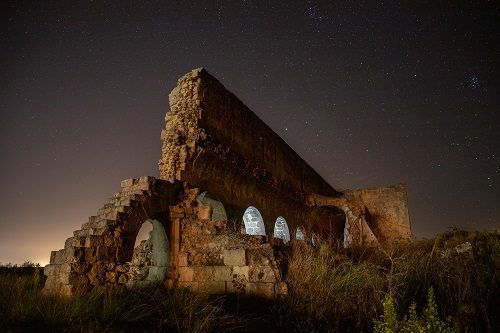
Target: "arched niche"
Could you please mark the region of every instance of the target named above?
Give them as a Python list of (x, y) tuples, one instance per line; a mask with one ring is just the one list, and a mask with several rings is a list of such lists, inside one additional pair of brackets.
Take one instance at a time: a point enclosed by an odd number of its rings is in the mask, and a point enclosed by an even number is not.
[(258, 209), (250, 205), (245, 211), (243, 215), (243, 220), (245, 227), (245, 233), (249, 235), (266, 235), (264, 222), (262, 217)]
[(153, 219), (148, 219), (140, 228), (135, 241), (135, 245), (130, 263), (129, 280), (127, 285), (131, 286), (139, 284), (144, 284), (158, 281), (162, 281), (166, 279), (170, 266), (171, 259), (169, 242), (166, 230), (160, 221)]
[(311, 244), (313, 247), (317, 247), (319, 244), (319, 237), (317, 231), (312, 231), (311, 234)]
[(303, 227), (302, 226), (298, 226), (295, 233), (295, 239), (297, 240), (304, 241), (305, 239), (305, 232)]
[(207, 191), (203, 191), (198, 195), (197, 199), (198, 205), (212, 206), (212, 212), (211, 221), (226, 221), (228, 220), (225, 208), (221, 201), (220, 201), (214, 196)]
[(282, 239), (284, 243), (286, 243), (290, 241), (290, 234), (288, 226), (286, 221), (284, 217), (280, 216), (279, 216), (276, 220), (274, 228), (274, 237), (277, 238)]

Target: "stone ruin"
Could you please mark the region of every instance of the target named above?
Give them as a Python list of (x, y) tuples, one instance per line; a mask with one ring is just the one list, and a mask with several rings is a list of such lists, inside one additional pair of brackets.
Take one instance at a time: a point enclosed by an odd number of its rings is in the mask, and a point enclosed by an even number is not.
[[(195, 292), (259, 295), (272, 298), (286, 295), (287, 291), (282, 264), (282, 249), (294, 243), (300, 242), (314, 246), (321, 244), (351, 246), (369, 246), (412, 239), (405, 186), (401, 184), (389, 187), (340, 192), (333, 188), (275, 133), (235, 96), (201, 67), (182, 76), (169, 96), (170, 109), (165, 118), (166, 125), (161, 134), (163, 145), (159, 163), (160, 179), (148, 176), (122, 181), (120, 190), (66, 241), (64, 249), (53, 251), (44, 272), (47, 278), (43, 292), (70, 295), (76, 291), (103, 285), (131, 287), (160, 281), (170, 288), (188, 288)], [(139, 230), (147, 222), (153, 226), (149, 239), (134, 247)]]

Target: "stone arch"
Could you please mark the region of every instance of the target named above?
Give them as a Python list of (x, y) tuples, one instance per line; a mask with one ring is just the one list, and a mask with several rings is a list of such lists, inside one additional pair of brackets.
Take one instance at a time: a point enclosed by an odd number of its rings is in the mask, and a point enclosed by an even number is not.
[(202, 191), (197, 198), (198, 205), (210, 206), (212, 208), (211, 221), (227, 221), (228, 219), (226, 211), (224, 206), (222, 202), (216, 198), (213, 194), (207, 191)]
[[(130, 263), (132, 259), (136, 237), (143, 223), (149, 219), (153, 220), (153, 231), (156, 223), (158, 230), (164, 229), (163, 234), (173, 237), (179, 237), (175, 233), (176, 228), (169, 218), (169, 206), (175, 204), (179, 201), (180, 183), (172, 183), (150, 177), (142, 177), (138, 179), (129, 179), (121, 182), (121, 191), (117, 193), (101, 208), (97, 212), (97, 216), (91, 216), (88, 222), (83, 224), (80, 230), (75, 231), (73, 237), (66, 240), (64, 249), (52, 252), (50, 264), (45, 267), (45, 273), (48, 277), (43, 292), (53, 292), (65, 294), (70, 294), (77, 289), (83, 289), (99, 285), (126, 285), (130, 279)], [(169, 245), (172, 253), (176, 252), (173, 247), (179, 244), (173, 238)], [(169, 264), (164, 260), (159, 263), (165, 266)], [(165, 250), (165, 243), (158, 248)]]
[(311, 244), (313, 247), (317, 247), (319, 245), (320, 239), (320, 235), (317, 230), (317, 228), (314, 228), (311, 232), (311, 236), (310, 238)]
[(245, 227), (245, 233), (249, 235), (266, 235), (264, 221), (258, 209), (253, 206), (249, 206), (245, 211), (243, 215), (243, 220)]
[(283, 216), (279, 216), (276, 220), (274, 228), (274, 237), (277, 238), (282, 239), (285, 244), (290, 241), (290, 233), (288, 225), (284, 217)]
[(295, 234), (295, 239), (298, 240), (302, 240), (302, 241), (306, 240), (306, 234), (305, 230), (302, 226), (298, 226), (296, 229)]
[(168, 237), (165, 229), (162, 223), (157, 220), (148, 219), (142, 226), (140, 231), (146, 226), (151, 226), (149, 233), (149, 237), (138, 244), (136, 239), (132, 257), (130, 262), (128, 286), (165, 280), (170, 267), (170, 263), (171, 255)]
[(149, 220), (145, 222), (144, 222), (139, 230), (139, 231), (134, 244), (134, 249), (144, 241), (147, 241), (150, 237), (153, 230), (153, 224), (151, 223), (146, 223), (150, 221)]

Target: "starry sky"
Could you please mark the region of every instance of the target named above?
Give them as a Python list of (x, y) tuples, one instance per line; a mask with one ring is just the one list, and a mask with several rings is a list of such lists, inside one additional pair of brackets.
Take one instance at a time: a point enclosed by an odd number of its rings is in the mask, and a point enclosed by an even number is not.
[(161, 149), (160, 133), (168, 107), (167, 97), (179, 77), (194, 68), (203, 66), (246, 104), (337, 190), (407, 183), (409, 207), (413, 233), (420, 239), (456, 227), (468, 229), (500, 229), (500, 3), (493, 1), (246, 1), (2, 1), (0, 5), (0, 132), (1, 190), (0, 209), (0, 262), (21, 263), (26, 260), (47, 263), (50, 251), (62, 248), (65, 240), (119, 189), (120, 180), (147, 175), (158, 176), (157, 164)]

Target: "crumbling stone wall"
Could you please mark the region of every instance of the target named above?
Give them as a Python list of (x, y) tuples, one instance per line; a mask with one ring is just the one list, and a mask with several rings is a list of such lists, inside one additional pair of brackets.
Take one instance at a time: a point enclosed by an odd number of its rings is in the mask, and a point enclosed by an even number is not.
[(82, 225), (82, 229), (74, 232), (74, 236), (66, 240), (64, 249), (52, 252), (50, 264), (45, 267), (46, 283), (43, 292), (69, 295), (78, 289), (84, 289), (100, 285), (113, 285), (132, 286), (152, 281), (149, 276), (159, 273), (150, 271), (157, 267), (153, 253), (155, 244), (154, 239), (144, 240), (134, 249), (137, 234), (144, 221), (155, 219), (154, 223), (162, 223), (168, 235), (170, 248), (162, 251), (169, 251), (169, 264), (166, 282), (169, 287), (184, 287), (197, 292), (255, 294), (268, 297), (276, 297), (286, 294), (287, 288), (281, 278), (282, 274), (279, 269), (268, 236), (256, 236), (242, 235), (228, 226), (228, 220), (213, 220), (212, 206), (201, 204), (198, 199), (199, 189), (191, 189), (178, 183), (172, 183), (150, 177), (143, 177), (123, 181), (121, 190), (86, 223)]
[(163, 221), (167, 229), (171, 229), (168, 216), (169, 205), (177, 202), (180, 184), (156, 179), (152, 177), (142, 177), (138, 179), (125, 180), (121, 184), (121, 191), (117, 193), (98, 211), (96, 216), (91, 216), (87, 222), (69, 238), (65, 242), (64, 250), (52, 251), (49, 265), (45, 266), (44, 274), (48, 276), (44, 287), (45, 292), (53, 292), (70, 295), (77, 288), (87, 288), (91, 286), (115, 284), (124, 285), (135, 275), (135, 271), (130, 268), (136, 236), (143, 223), (149, 219), (155, 219)]
[[(411, 238), (404, 185), (340, 193), (332, 188), (279, 137), (238, 99), (203, 69), (196, 69), (182, 77), (169, 97), (170, 107), (162, 135), (162, 157), (159, 162), (161, 180), (150, 177), (126, 180), (121, 183), (121, 190), (65, 242), (64, 249), (52, 252), (50, 262), (44, 269), (47, 277), (44, 292), (70, 294), (77, 289), (101, 285), (134, 286), (139, 281), (166, 278), (167, 287), (185, 287), (197, 292), (255, 294), (270, 297), (285, 295), (287, 290), (280, 267), (279, 252), (271, 244), (284, 244), (268, 235), (280, 235), (287, 231), (287, 238), (301, 238), (308, 243), (317, 243), (321, 240), (335, 241), (344, 240), (344, 245), (372, 245), (381, 242)], [(245, 210), (252, 205), (258, 209), (264, 221), (266, 234), (257, 236), (237, 232)], [(148, 219), (161, 231), (134, 250), (135, 239), (141, 226)], [(155, 251), (168, 252), (168, 256), (155, 256)], [(280, 230), (274, 230), (277, 219)]]
[(301, 225), (308, 230), (312, 230), (314, 226), (324, 232), (328, 221), (328, 230), (333, 228), (338, 237), (342, 234), (345, 219), (342, 211), (334, 207), (311, 207), (306, 204), (307, 193), (315, 193), (335, 197), (340, 195), (305, 162), (276, 134), (235, 96), (224, 88), (225, 87), (203, 69), (196, 69), (179, 79), (177, 87), (169, 94), (170, 110), (165, 117), (166, 125), (161, 135), (163, 141), (162, 158), (159, 162), (160, 175), (162, 179), (185, 181), (195, 187), (207, 189), (223, 202), (229, 219), (240, 218), (247, 207), (254, 206), (258, 208), (266, 224), (266, 230), (273, 230), (275, 220), (280, 216), (284, 216), (294, 236), (297, 227)]
[(130, 260), (129, 278), (128, 282), (137, 281), (141, 281), (146, 280), (149, 272), (149, 267), (153, 265), (152, 258), (152, 243), (150, 239), (142, 240), (134, 249), (131, 261)]
[(199, 189), (191, 189), (184, 192), (184, 198), (178, 205), (171, 207), (170, 214), (171, 219), (180, 225), (181, 235), (180, 246), (178, 256), (178, 279), (167, 281), (168, 285), (186, 288), (196, 292), (254, 294), (267, 297), (278, 297), (286, 294), (287, 290), (286, 284), (282, 281), (282, 275), (268, 236), (257, 236), (243, 235), (228, 226), (228, 221), (222, 220), (213, 220), (212, 206), (199, 205), (196, 199), (199, 194)]
[(413, 236), (412, 235), (408, 212), (406, 186), (402, 183), (387, 187), (380, 187), (346, 191), (344, 196), (349, 199), (365, 206), (369, 214), (367, 218), (373, 232), (380, 242), (386, 243), (411, 240)]

